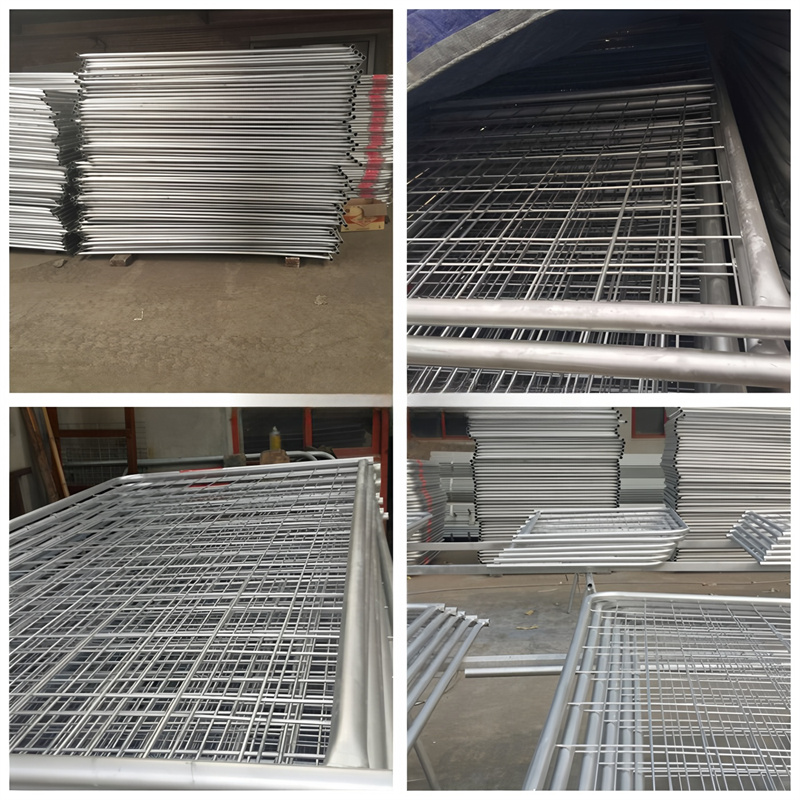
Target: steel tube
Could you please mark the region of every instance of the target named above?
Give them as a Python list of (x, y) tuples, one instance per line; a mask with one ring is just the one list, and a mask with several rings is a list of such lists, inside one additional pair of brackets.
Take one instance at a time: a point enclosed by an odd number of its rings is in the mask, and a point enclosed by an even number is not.
[(407, 305), (408, 324), (415, 325), (544, 329), (637, 332), (789, 339), (791, 325), (790, 310), (786, 308), (752, 307), (680, 303), (658, 304), (644, 302), (544, 301), (504, 299), (500, 300), (408, 299)]
[(392, 773), (388, 770), (360, 770), (317, 766), (311, 767), (245, 764), (220, 761), (214, 762), (184, 761), (164, 759), (23, 755), (11, 754), (9, 761), (9, 776), (11, 789), (202, 790), (228, 791), (233, 790), (345, 790), (390, 789), (392, 785)]
[(407, 749), (411, 750), (439, 700), (444, 693), (450, 681), (457, 671), (464, 656), (485, 623), (485, 620), (475, 620), (475, 625), (470, 629), (461, 645), (427, 699), (423, 708), (408, 728), (407, 737)]
[(369, 647), (367, 631), (369, 589), (367, 571), (369, 563), (369, 515), (364, 503), (365, 494), (372, 491), (368, 461), (359, 462), (347, 565), (347, 581), (345, 590), (332, 715), (330, 740), (325, 762), (327, 766), (354, 768), (366, 768), (370, 765), (367, 735), (369, 709), (364, 701), (368, 696), (369, 673), (368, 669)]
[(790, 385), (790, 358), (783, 354), (722, 353), (674, 348), (640, 348), (635, 346), (548, 342), (475, 340), (412, 336), (407, 339), (408, 364), (416, 366), (457, 367), (552, 373), (584, 373), (622, 377), (663, 379), (697, 382), (724, 383), (773, 388), (788, 392)]

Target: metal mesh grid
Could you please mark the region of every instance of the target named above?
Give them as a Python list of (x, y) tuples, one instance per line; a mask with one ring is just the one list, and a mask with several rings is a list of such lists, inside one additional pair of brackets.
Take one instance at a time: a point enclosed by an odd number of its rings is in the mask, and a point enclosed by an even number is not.
[(352, 462), (322, 464), (284, 471), (230, 471), (212, 476), (170, 474), (114, 484), (15, 532), (11, 539), (10, 674), (11, 753), (226, 760), (252, 763), (321, 764), (328, 740), (357, 466)]
[[(619, 97), (611, 93), (593, 100), (537, 100), (536, 96), (511, 98), (506, 106), (493, 100), (451, 101), (432, 115), (430, 130), (409, 144), (409, 296), (423, 298), (701, 302), (706, 280), (719, 276), (736, 282), (737, 272), (726, 243), (739, 235), (732, 228), (719, 192), (724, 180), (718, 164), (714, 128), (719, 125), (713, 86)], [(412, 366), (409, 372), (409, 391), (662, 391), (694, 387), (669, 381)], [(433, 327), (413, 325), (408, 332), (415, 335), (669, 347), (697, 347), (696, 338), (677, 335)]]
[(790, 731), (789, 602), (752, 599), (606, 593), (587, 597), (557, 693), (524, 788), (667, 790), (756, 790), (789, 788)]

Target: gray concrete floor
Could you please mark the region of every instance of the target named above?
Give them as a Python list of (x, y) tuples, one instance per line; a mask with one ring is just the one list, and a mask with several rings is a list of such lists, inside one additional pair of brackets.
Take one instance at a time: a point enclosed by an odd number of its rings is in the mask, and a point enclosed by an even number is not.
[[(488, 678), (465, 679), (461, 671), (443, 696), (420, 736), (443, 790), (520, 790), (557, 685), (558, 677)], [(442, 602), (491, 621), (481, 632), (467, 655), (545, 653), (565, 653), (570, 642), (580, 602), (580, 596), (568, 613), (571, 576), (557, 575), (487, 577), (479, 576), (414, 576), (407, 581), (408, 602)], [(629, 573), (595, 574), (597, 591), (612, 590), (774, 597), (789, 597), (789, 573)], [(429, 788), (413, 750), (408, 757), (408, 790), (425, 790)]]
[(10, 371), (12, 392), (183, 392), (391, 394), (392, 387), (392, 225), (381, 231), (345, 233), (340, 253), (332, 262), (304, 259), (300, 270), (285, 267), (283, 259), (253, 256), (141, 255), (128, 267), (109, 267), (109, 256), (78, 256), (56, 269), (57, 254), (15, 250), (10, 253)]

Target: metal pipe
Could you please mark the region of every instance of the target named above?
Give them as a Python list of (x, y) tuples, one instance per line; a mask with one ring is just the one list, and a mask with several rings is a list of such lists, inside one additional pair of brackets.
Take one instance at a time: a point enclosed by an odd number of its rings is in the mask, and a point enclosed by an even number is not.
[(577, 343), (446, 339), (430, 337), (412, 336), (407, 339), (408, 364), (418, 366), (457, 367), (561, 373), (584, 373), (619, 377), (664, 379), (694, 382), (733, 383), (747, 386), (768, 387), (788, 392), (790, 385), (790, 360), (788, 355), (744, 353), (732, 354), (674, 348), (651, 348), (620, 345), (601, 345)]
[(236, 790), (344, 790), (391, 789), (392, 773), (388, 770), (363, 770), (315, 766), (262, 765), (222, 761), (206, 762), (169, 759), (25, 755), (12, 754), (9, 759), (10, 788), (15, 789), (118, 789), (169, 790), (184, 789), (225, 791)]
[(344, 598), (331, 723), (330, 741), (325, 760), (326, 766), (365, 768), (369, 766), (367, 731), (368, 719), (367, 703), (369, 646), (367, 632), (367, 607), (368, 587), (367, 578), (369, 538), (369, 517), (363, 501), (364, 494), (371, 491), (370, 463), (365, 460), (359, 461), (347, 565), (347, 579)]
[(789, 307), (790, 303), (770, 242), (769, 234), (752, 177), (723, 78), (717, 73), (718, 112), (720, 121), (719, 134), (722, 138), (730, 172), (730, 188), (735, 198), (735, 207), (742, 236), (742, 244), (747, 256), (746, 264), (740, 264), (740, 269), (745, 269), (753, 306)]
[(486, 621), (473, 619), (474, 625), (469, 632), (431, 693), (427, 699), (423, 708), (408, 728), (407, 737), (407, 750), (412, 748), (442, 695), (444, 694), (450, 680), (457, 671), (461, 661)]
[(407, 304), (408, 325), (481, 327), (634, 332), (789, 339), (791, 325), (790, 310), (784, 306), (775, 308), (677, 303), (661, 304), (631, 301), (618, 302), (521, 300), (508, 299), (488, 300), (454, 299), (408, 299)]

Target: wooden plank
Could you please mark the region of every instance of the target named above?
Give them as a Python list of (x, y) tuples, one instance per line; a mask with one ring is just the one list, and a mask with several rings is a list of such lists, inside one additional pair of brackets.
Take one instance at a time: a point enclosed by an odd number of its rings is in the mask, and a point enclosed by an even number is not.
[(44, 423), (49, 444), (52, 456), (52, 462), (55, 467), (55, 471), (60, 489), (60, 496), (63, 498), (69, 497), (70, 493), (65, 478), (59, 450), (57, 444), (50, 421), (47, 408), (43, 408)]
[(47, 499), (50, 504), (59, 500), (59, 495), (49, 461), (35, 414), (34, 409), (30, 408), (21, 408), (22, 414), (28, 436), (33, 452), (37, 472), (44, 486)]

